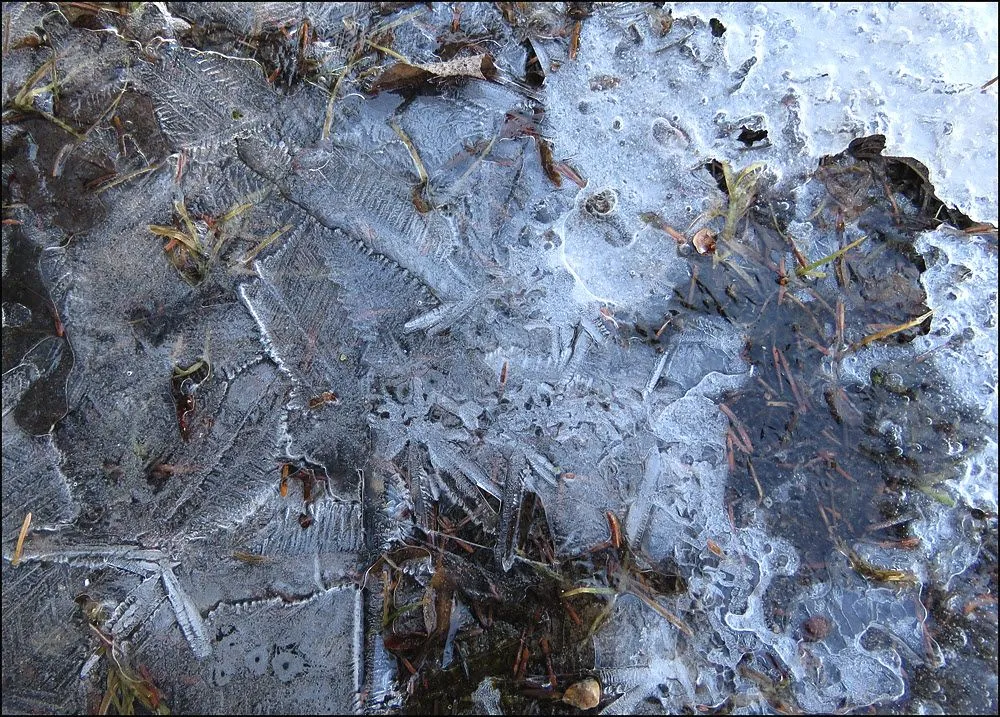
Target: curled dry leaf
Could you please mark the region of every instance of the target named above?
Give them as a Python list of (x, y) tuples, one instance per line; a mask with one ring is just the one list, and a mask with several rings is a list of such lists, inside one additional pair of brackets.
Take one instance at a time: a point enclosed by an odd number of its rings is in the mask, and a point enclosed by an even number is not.
[(597, 707), (600, 702), (602, 690), (599, 682), (593, 678), (589, 678), (568, 686), (561, 699), (565, 703), (582, 710), (588, 710)]
[(707, 228), (701, 228), (694, 236), (692, 240), (693, 245), (699, 254), (714, 253), (716, 249), (716, 234)]
[(436, 78), (451, 78), (462, 77), (483, 80), (493, 80), (497, 74), (497, 69), (490, 54), (483, 54), (453, 59), (449, 61), (425, 64), (412, 64), (400, 62), (393, 65), (380, 75), (371, 88), (373, 93), (416, 87)]

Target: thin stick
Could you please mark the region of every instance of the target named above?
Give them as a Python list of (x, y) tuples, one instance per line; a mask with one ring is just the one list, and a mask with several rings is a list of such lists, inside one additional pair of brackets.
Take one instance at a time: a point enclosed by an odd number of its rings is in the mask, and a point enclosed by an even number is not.
[(634, 593), (643, 602), (673, 625), (688, 637), (693, 639), (693, 632), (683, 621), (654, 600), (653, 598), (640, 592)]
[(784, 387), (782, 379), (782, 366), (779, 357), (778, 349), (776, 345), (772, 344), (772, 349), (773, 363), (775, 368), (775, 372), (778, 380), (778, 391), (775, 395), (783, 394), (784, 390)]
[(932, 316), (934, 310), (932, 310), (912, 320), (899, 325), (887, 328), (869, 335), (849, 347), (848, 351), (855, 351), (865, 346), (870, 343), (883, 339), (908, 329), (919, 325)]
[(409, 59), (397, 52), (389, 48), (377, 44), (366, 38), (365, 42), (368, 46), (378, 51), (393, 57), (399, 61), (407, 65), (413, 66), (413, 63)]
[(800, 391), (786, 358), (780, 350), (776, 349), (777, 355), (781, 362), (787, 379), (791, 389), (802, 411), (808, 410), (809, 406), (808, 402), (804, 400), (803, 394)]
[(753, 452), (754, 448), (745, 425), (740, 420), (726, 404), (724, 403), (718, 405), (722, 411), (730, 420), (737, 431), (742, 442), (748, 450), (745, 452)]
[(106, 116), (116, 108), (126, 91), (128, 86), (126, 83), (108, 108), (102, 112), (94, 122), (83, 132), (83, 138), (86, 138), (90, 133)]
[[(789, 243), (796, 261), (803, 267), (808, 263), (805, 257), (798, 249), (793, 238), (781, 231), (778, 225), (775, 213), (772, 205), (769, 202), (769, 208), (772, 218), (773, 227), (779, 235)], [(819, 211), (823, 208), (821, 207)]]
[(686, 302), (689, 306), (693, 305), (694, 295), (698, 279), (699, 269), (698, 265), (696, 264), (691, 266), (691, 276)]
[(748, 471), (755, 485), (758, 495), (758, 506), (764, 499), (764, 493), (751, 460), (747, 458)]
[(838, 353), (842, 349), (845, 335), (845, 305), (842, 299), (838, 297), (836, 307), (836, 322), (835, 349)]
[(23, 546), (29, 530), (32, 518), (32, 513), (28, 512), (25, 517), (22, 524), (11, 561), (11, 566), (17, 566), (20, 562), (23, 551)]
[(321, 140), (327, 140), (330, 136), (333, 120), (333, 110), (339, 91), (340, 85), (344, 78), (352, 69), (356, 61), (352, 59), (340, 72), (330, 94), (326, 109), (326, 113), (321, 135)]

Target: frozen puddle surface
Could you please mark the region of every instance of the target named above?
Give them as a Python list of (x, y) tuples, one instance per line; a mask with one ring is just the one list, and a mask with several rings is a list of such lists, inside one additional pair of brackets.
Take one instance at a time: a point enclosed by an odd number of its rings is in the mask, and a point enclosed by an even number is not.
[(7, 711), (343, 712), (800, 711), (996, 711), (997, 359), (996, 7), (525, 4), (144, 4), (131, 11), (25, 3), (4, 6), (3, 699)]

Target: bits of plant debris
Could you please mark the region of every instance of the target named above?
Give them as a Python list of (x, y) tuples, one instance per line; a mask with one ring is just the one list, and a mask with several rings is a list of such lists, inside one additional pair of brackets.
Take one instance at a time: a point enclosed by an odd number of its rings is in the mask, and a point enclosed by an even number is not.
[(595, 2), (571, 2), (567, 4), (566, 13), (568, 17), (574, 20), (582, 20), (587, 18), (594, 13)]
[(211, 365), (206, 359), (200, 359), (186, 368), (175, 366), (171, 380), (171, 392), (175, 402), (178, 424), (181, 435), (185, 441), (189, 440), (191, 428), (190, 423), (196, 408), (195, 393), (211, 376)]
[(585, 203), (584, 208), (589, 214), (600, 217), (606, 217), (614, 213), (618, 203), (618, 196), (614, 189), (606, 189), (596, 193), (587, 199)]
[(308, 409), (316, 409), (329, 404), (335, 404), (339, 403), (339, 398), (337, 394), (331, 391), (323, 391), (320, 395), (312, 397), (308, 401)]
[(176, 471), (176, 466), (156, 461), (149, 468), (146, 474), (146, 479), (152, 487), (154, 493), (159, 493), (164, 487), (169, 479)]
[(562, 178), (560, 173), (555, 165), (553, 154), (552, 144), (547, 140), (539, 136), (536, 139), (541, 164), (547, 178), (557, 187), (561, 186)]
[(884, 150), (886, 145), (886, 139), (885, 135), (880, 134), (854, 139), (849, 144), (846, 151), (850, 156), (860, 160), (871, 159), (880, 156)]
[(282, 466), (281, 479), (279, 486), (279, 492), (282, 498), (287, 497), (288, 493), (288, 479), (291, 472), (292, 465), (287, 463)]
[(831, 630), (831, 622), (827, 617), (820, 615), (815, 615), (803, 621), (802, 628), (802, 639), (812, 642), (824, 640), (829, 634)]
[(314, 520), (313, 516), (303, 512), (298, 515), (298, 521), (300, 525), (303, 529), (307, 529), (309, 527), (313, 524)]
[(876, 566), (840, 541), (838, 548), (848, 559), (852, 568), (861, 576), (873, 582), (912, 585), (918, 582), (917, 576), (910, 571), (890, 568), (883, 568)]
[(933, 316), (933, 311), (928, 311), (920, 316), (904, 323), (888, 327), (867, 336), (854, 344), (851, 345), (850, 350), (855, 351), (875, 341), (879, 341), (912, 328), (919, 326)]
[(712, 18), (709, 22), (709, 26), (714, 37), (721, 37), (726, 31), (726, 27), (721, 21), (716, 18)]
[(589, 710), (597, 707), (601, 700), (602, 690), (600, 683), (593, 678), (589, 678), (573, 684), (568, 687), (563, 694), (561, 700), (565, 703), (582, 710)]
[(253, 553), (237, 550), (232, 553), (232, 557), (244, 563), (252, 565), (258, 565), (267, 563), (269, 559), (265, 556), (257, 553)]
[(497, 78), (497, 69), (490, 54), (483, 54), (453, 59), (445, 62), (422, 64), (412, 64), (400, 62), (390, 67), (381, 74), (371, 86), (371, 93), (376, 94), (385, 91), (394, 91), (408, 89), (417, 89), (430, 84), (432, 80), (446, 80), (456, 78), (468, 78), (488, 81)]
[(24, 543), (29, 531), (32, 518), (32, 513), (28, 512), (23, 520), (21, 528), (19, 532), (14, 552), (11, 561), (12, 566), (17, 566), (21, 559)]
[(644, 212), (640, 214), (640, 218), (643, 222), (660, 230), (668, 234), (680, 246), (687, 244), (687, 238), (680, 232), (668, 224), (656, 212)]
[(667, 35), (672, 28), (674, 19), (672, 15), (672, 11), (668, 8), (655, 7), (660, 3), (653, 3), (654, 7), (648, 10), (650, 24), (654, 32), (661, 38)]
[(707, 546), (710, 551), (717, 556), (721, 558), (725, 558), (726, 556), (724, 550), (714, 541), (708, 538), (707, 542)]
[(765, 140), (767, 138), (768, 134), (767, 130), (754, 130), (742, 125), (741, 131), (737, 138), (737, 140), (743, 143), (747, 146), (751, 146), (756, 142)]
[(715, 252), (717, 244), (715, 233), (707, 228), (701, 228), (694, 236), (692, 240), (693, 245), (699, 254), (706, 254)]
[(621, 78), (611, 75), (597, 75), (590, 78), (589, 83), (591, 90), (601, 92), (617, 88), (621, 83)]
[(383, 636), (383, 642), (387, 650), (397, 655), (404, 654), (412, 654), (420, 650), (426, 643), (428, 639), (428, 635), (423, 632), (409, 632), (407, 633), (388, 633)]

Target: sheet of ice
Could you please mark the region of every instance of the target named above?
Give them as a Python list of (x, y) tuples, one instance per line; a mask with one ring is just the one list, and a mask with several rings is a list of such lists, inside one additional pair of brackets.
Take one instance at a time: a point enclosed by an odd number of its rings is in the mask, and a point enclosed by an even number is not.
[[(486, 35), (504, 83), (472, 82), (413, 95), (365, 97), (355, 75), (333, 87), (366, 30), (394, 20), (393, 51), (427, 63), (455, 16), (447, 5), (398, 11), (365, 4), (144, 4), (127, 15), (86, 17), (30, 3), (4, 5), (4, 108), (49, 55), (35, 28), (55, 47), (61, 99), (37, 83), (31, 113), (4, 122), (4, 287), (18, 241), (46, 249), (39, 276), (62, 322), (3, 369), (4, 710), (83, 711), (96, 690), (95, 643), (71, 600), (82, 594), (103, 607), (105, 628), (129, 658), (146, 665), (176, 711), (398, 710), (407, 698), (405, 679), (380, 636), (386, 614), (363, 564), (429, 526), (432, 502), (455, 503), (497, 544), (490, 554), (509, 572), (515, 507), (529, 490), (543, 499), (558, 556), (572, 555), (608, 540), (607, 511), (619, 514), (627, 538), (653, 560), (678, 564), (689, 586), (668, 607), (690, 622), (691, 636), (629, 596), (619, 600), (596, 638), (593, 669), (605, 688), (605, 711), (678, 710), (720, 705), (753, 711), (793, 703), (812, 712), (883, 705), (905, 696), (906, 670), (935, 660), (922, 603), (869, 585), (834, 551), (830, 579), (797, 587), (797, 551), (753, 516), (737, 531), (727, 504), (727, 420), (716, 404), (749, 378), (740, 329), (715, 316), (668, 327), (661, 341), (631, 341), (620, 324), (663, 322), (666, 302), (691, 281), (685, 251), (649, 217), (682, 233), (726, 200), (704, 165), (713, 158), (739, 168), (762, 161), (767, 182), (793, 215), (809, 203), (797, 193), (821, 160), (863, 134), (886, 134), (887, 154), (913, 156), (928, 165), (938, 197), (980, 221), (997, 222), (997, 86), (981, 89), (997, 72), (996, 5), (600, 4), (580, 24), (576, 58), (570, 58), (566, 6), (531, 6), (525, 24), (512, 28), (495, 6), (465, 5), (460, 26)], [(997, 426), (996, 248), (943, 227), (920, 238), (933, 331), (904, 348), (868, 348), (846, 364), (848, 378), (863, 385), (873, 365), (926, 352), (957, 400)], [(980, 528), (932, 501), (915, 525), (925, 542), (907, 567), (947, 586), (974, 565)], [(53, 366), (53, 345), (75, 360), (66, 389), (70, 411), (48, 436), (32, 437), (15, 420), (15, 408), (42, 395), (38, 380)], [(996, 440), (965, 460), (957, 495), (971, 507), (996, 515)], [(184, 281), (151, 224), (211, 243), (212, 264), (203, 281)], [(211, 363), (211, 375), (193, 389), (193, 417), (180, 409), (171, 378), (200, 359)], [(504, 674), (482, 680), (466, 695), (481, 711), (500, 712)], [(4, 299), (4, 334), (41, 323), (26, 306)], [(314, 73), (301, 82), (299, 52), (286, 43), (316, 31)], [(58, 111), (94, 133), (78, 145), (44, 116)], [(528, 43), (547, 75), (541, 89), (521, 86)], [(10, 564), (22, 516), (31, 510), (36, 522), (19, 567)], [(829, 621), (829, 641), (805, 639), (800, 625), (816, 614)], [(738, 142), (742, 129), (768, 131), (764, 142)], [(262, 49), (252, 60), (238, 38), (254, 36)], [(541, 141), (550, 141), (556, 165), (542, 166)], [(797, 216), (796, 234), (810, 240), (809, 217)], [(101, 114), (114, 101), (120, 127)], [(94, 174), (111, 166), (122, 183)]]

